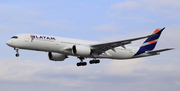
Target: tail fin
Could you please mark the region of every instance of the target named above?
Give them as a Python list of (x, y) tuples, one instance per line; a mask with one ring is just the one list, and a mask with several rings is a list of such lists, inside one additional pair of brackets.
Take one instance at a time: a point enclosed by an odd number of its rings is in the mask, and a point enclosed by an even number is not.
[(137, 55), (143, 53), (146, 51), (150, 51), (154, 49), (160, 36), (162, 32), (165, 28), (161, 28), (163, 29), (157, 29), (152, 33), (156, 35), (154, 36), (152, 36), (147, 39), (146, 40), (140, 47), (139, 51), (135, 54)]

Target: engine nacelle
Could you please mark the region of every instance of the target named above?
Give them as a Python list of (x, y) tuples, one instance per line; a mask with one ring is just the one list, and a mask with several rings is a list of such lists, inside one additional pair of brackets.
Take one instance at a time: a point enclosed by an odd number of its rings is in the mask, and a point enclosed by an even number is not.
[(59, 53), (55, 53), (49, 52), (48, 55), (49, 59), (53, 61), (64, 61), (64, 59), (68, 58), (67, 55), (66, 55)]
[(75, 55), (86, 57), (90, 55), (91, 54), (91, 50), (90, 47), (81, 45), (74, 45), (72, 48), (72, 53)]

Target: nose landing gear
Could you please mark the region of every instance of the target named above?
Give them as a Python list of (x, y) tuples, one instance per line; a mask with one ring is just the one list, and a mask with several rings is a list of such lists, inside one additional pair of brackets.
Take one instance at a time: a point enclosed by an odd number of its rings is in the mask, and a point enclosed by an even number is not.
[(15, 56), (18, 57), (20, 56), (18, 55), (20, 55), (18, 51), (19, 51), (19, 48), (15, 48), (13, 49), (17, 51), (16, 52)]
[(19, 57), (19, 53), (18, 53), (14, 56)]

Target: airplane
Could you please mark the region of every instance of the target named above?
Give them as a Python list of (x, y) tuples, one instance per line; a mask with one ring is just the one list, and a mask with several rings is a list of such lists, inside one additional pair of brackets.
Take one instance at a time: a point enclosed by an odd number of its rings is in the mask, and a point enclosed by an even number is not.
[[(130, 59), (158, 55), (162, 52), (174, 49), (175, 48), (169, 48), (158, 50), (153, 50), (155, 47), (162, 32), (165, 28), (166, 27), (162, 28), (158, 28), (151, 34), (146, 36), (135, 38), (123, 40), (112, 42), (103, 43), (99, 42), (90, 41), (75, 39), (65, 38), (52, 36), (33, 34), (19, 34), (14, 36), (9, 40), (5, 43), (9, 46), (12, 47), (16, 50), (16, 55), (14, 56), (18, 57), (19, 55), (19, 49), (33, 50), (37, 51), (41, 51), (48, 52), (48, 56), (50, 60), (55, 61), (63, 61), (70, 56), (74, 56), (81, 60), (75, 65), (80, 66), (86, 66), (87, 62), (84, 62), (85, 58), (91, 58), (93, 59), (89, 61), (90, 64), (96, 64), (100, 63), (100, 58), (115, 59)], [(134, 41), (138, 40), (146, 38), (147, 38), (141, 46), (137, 47), (132, 47), (126, 45), (129, 44)]]

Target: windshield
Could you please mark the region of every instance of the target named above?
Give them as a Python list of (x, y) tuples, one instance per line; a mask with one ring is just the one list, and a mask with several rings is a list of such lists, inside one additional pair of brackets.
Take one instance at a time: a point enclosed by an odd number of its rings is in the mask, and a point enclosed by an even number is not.
[(10, 39), (18, 39), (18, 37), (17, 36), (14, 36)]

